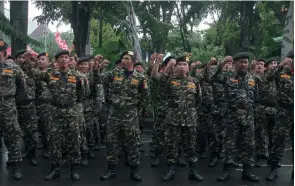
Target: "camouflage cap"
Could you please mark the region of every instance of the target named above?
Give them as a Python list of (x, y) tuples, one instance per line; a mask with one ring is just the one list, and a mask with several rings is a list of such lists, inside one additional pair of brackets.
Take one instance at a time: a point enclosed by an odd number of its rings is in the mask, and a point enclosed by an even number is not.
[(6, 51), (6, 50), (8, 46), (7, 47), (7, 43), (5, 43), (3, 39), (0, 39), (0, 51)]
[(250, 56), (248, 52), (241, 52), (237, 53), (233, 56), (233, 60), (236, 61), (240, 59), (249, 59), (249, 55)]
[(49, 57), (47, 56), (49, 56), (48, 53), (44, 52), (40, 53), (37, 57), (38, 59), (43, 56)]
[(15, 56), (16, 59), (18, 56), (23, 54), (27, 52), (27, 50), (20, 50), (20, 52), (19, 50)]
[(70, 56), (69, 51), (67, 50), (61, 50), (55, 54), (55, 59), (58, 59), (60, 56), (65, 54), (66, 55)]
[(276, 61), (278, 60), (274, 58), (270, 58), (272, 59), (268, 59), (265, 63), (264, 66), (268, 66), (272, 61)]

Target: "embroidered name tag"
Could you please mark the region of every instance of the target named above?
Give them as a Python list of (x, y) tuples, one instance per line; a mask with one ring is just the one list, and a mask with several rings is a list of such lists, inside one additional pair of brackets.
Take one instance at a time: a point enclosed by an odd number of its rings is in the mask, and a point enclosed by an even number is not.
[(286, 74), (283, 74), (280, 76), (281, 78), (290, 79), (290, 76)]
[(122, 81), (123, 79), (123, 77), (120, 77), (116, 76), (115, 75), (114, 80), (118, 81)]
[(132, 78), (131, 80), (131, 84), (136, 85), (138, 85), (139, 81), (139, 80)]
[(253, 80), (249, 81), (248, 80), (248, 84), (251, 86), (255, 86), (255, 81)]
[(58, 77), (50, 76), (50, 80), (53, 80), (56, 81), (60, 79)]
[(237, 80), (232, 78), (229, 80), (233, 83), (239, 83), (239, 80)]
[(68, 82), (72, 83), (76, 83), (76, 79), (70, 79), (69, 77)]
[(4, 73), (8, 73), (12, 74), (13, 72), (13, 70), (8, 69), (4, 69), (3, 71)]
[(180, 83), (176, 81), (172, 81), (171, 84), (178, 86), (180, 85)]

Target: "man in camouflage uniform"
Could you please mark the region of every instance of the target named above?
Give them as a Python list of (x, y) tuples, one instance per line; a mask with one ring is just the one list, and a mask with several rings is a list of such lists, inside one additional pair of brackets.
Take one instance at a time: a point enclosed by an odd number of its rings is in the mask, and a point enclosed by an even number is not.
[[(282, 159), (284, 152), (284, 150), (286, 143), (288, 135), (292, 141), (292, 161), (294, 156), (293, 152), (294, 142), (294, 50), (292, 49), (282, 63), (278, 65), (276, 69), (271, 70), (270, 75), (269, 73), (270, 80), (276, 80), (277, 90), (278, 94), (277, 94), (276, 98), (278, 106), (276, 116), (276, 123), (273, 130), (272, 137), (272, 146), (270, 152), (271, 170), (266, 180), (273, 181), (278, 178), (278, 164)], [(292, 179), (294, 179), (294, 172), (292, 172)]]
[(118, 163), (118, 154), (120, 141), (124, 141), (129, 165), (131, 169), (130, 175), (130, 179), (136, 181), (141, 181), (141, 177), (138, 173), (138, 166), (140, 162), (140, 154), (137, 143), (137, 140), (140, 133), (138, 117), (138, 111), (145, 106), (146, 102), (145, 100), (147, 96), (147, 83), (145, 77), (134, 70), (133, 65), (135, 61), (134, 52), (128, 51), (121, 54), (121, 57), (124, 69), (120, 70), (115, 70), (100, 76), (101, 78), (100, 82), (102, 82), (108, 86), (111, 103), (108, 119), (106, 126), (106, 133), (107, 137), (106, 146), (106, 154), (108, 162), (108, 171), (104, 174), (101, 175), (101, 180), (108, 180), (116, 178), (115, 168)]
[[(263, 70), (265, 66), (267, 69), (270, 64), (271, 66), (270, 62), (266, 63), (265, 59), (258, 59), (256, 63), (255, 72), (260, 78), (262, 82), (258, 84), (259, 86), (259, 103), (256, 108), (255, 113), (256, 118), (255, 121), (255, 138), (256, 158), (255, 167), (261, 167), (262, 161), (264, 159), (266, 160), (268, 157), (268, 141), (270, 142), (269, 146), (271, 149), (272, 144), (271, 140), (273, 127), (275, 126), (276, 114), (276, 96), (277, 94), (275, 81), (270, 81), (266, 78), (268, 72)], [(267, 142), (267, 135), (270, 138)], [(265, 72), (261, 72), (261, 70), (264, 71)]]
[[(45, 91), (46, 87), (47, 86), (45, 81), (39, 81), (38, 79), (37, 83), (36, 96), (35, 102), (36, 106), (36, 114), (38, 118), (38, 127), (42, 137), (43, 149), (43, 158), (49, 159), (49, 143), (48, 145), (49, 137), (49, 124), (52, 120), (51, 111), (52, 107), (51, 107), (50, 103), (41, 97), (42, 93)], [(44, 73), (50, 73), (50, 69), (48, 69), (49, 60), (48, 55), (47, 53), (43, 52), (44, 53), (40, 53), (37, 57), (38, 60), (39, 70)]]
[(213, 97), (212, 116), (212, 128), (210, 132), (210, 136), (211, 138), (209, 146), (209, 148), (211, 152), (211, 158), (210, 162), (208, 166), (213, 167), (217, 166), (218, 158), (223, 158), (222, 153), (224, 148), (224, 144), (225, 132), (224, 127), (221, 122), (224, 116), (225, 112), (225, 107), (226, 101), (224, 95), (224, 90), (223, 83), (224, 79), (232, 74), (231, 70), (232, 68), (232, 63), (233, 61), (231, 56), (226, 56), (223, 60), (218, 66), (216, 71), (213, 75), (211, 79), (212, 89), (213, 93)]
[(77, 102), (81, 102), (84, 100), (85, 94), (84, 86), (85, 80), (76, 73), (69, 69), (69, 51), (63, 50), (54, 55), (58, 65), (58, 69), (44, 78), (48, 85), (44, 95), (50, 101), (53, 108), (52, 110), (53, 120), (50, 127), (50, 135), (51, 157), (52, 166), (50, 172), (45, 178), (46, 181), (60, 177), (60, 168), (59, 164), (62, 157), (62, 139), (65, 138), (66, 144), (66, 152), (71, 163), (71, 179), (75, 181), (79, 181), (80, 177), (77, 169), (81, 159), (80, 148), (80, 136)]
[(20, 180), (23, 176), (20, 168), (20, 164), (22, 160), (21, 153), (20, 139), (21, 137), (21, 130), (18, 121), (17, 110), (14, 96), (19, 93), (25, 91), (25, 81), (24, 74), (20, 67), (13, 62), (5, 61), (7, 45), (1, 38), (0, 40), (0, 68), (1, 72), (0, 81), (0, 122), (1, 120), (0, 130), (3, 134), (5, 145), (8, 151), (8, 160), (10, 161), (13, 168), (13, 178), (16, 180)]
[(258, 77), (253, 75), (248, 72), (248, 68), (249, 54), (241, 52), (235, 55), (233, 58), (235, 66), (235, 72), (230, 78), (226, 78), (224, 83), (223, 81), (225, 90), (226, 108), (227, 113), (225, 114), (224, 121), (225, 128), (226, 132), (225, 143), (225, 159), (223, 167), (223, 171), (221, 175), (217, 177), (217, 181), (225, 181), (230, 179), (230, 169), (232, 166), (231, 160), (232, 161), (235, 149), (237, 148), (236, 143), (238, 140), (240, 143), (240, 148), (242, 152), (242, 159), (243, 165), (242, 180), (248, 180), (254, 182), (258, 182), (259, 178), (251, 173), (251, 165), (254, 161), (255, 144), (254, 141), (254, 112), (255, 104), (258, 98), (258, 94), (257, 85), (259, 81)]
[(30, 165), (34, 166), (38, 165), (36, 158), (36, 147), (37, 143), (36, 139), (37, 125), (37, 120), (35, 103), (36, 83), (37, 78), (33, 72), (31, 68), (35, 65), (35, 61), (33, 61), (30, 53), (25, 51), (20, 51), (16, 56), (16, 61), (23, 71), (25, 76), (26, 84), (26, 91), (20, 93), (16, 95), (16, 101), (19, 119), (19, 123), (24, 133), (24, 138), (23, 136), (25, 146), (25, 150), (28, 154)]
[(179, 150), (182, 147), (184, 155), (189, 164), (189, 180), (203, 181), (203, 178), (196, 171), (197, 156), (195, 150), (195, 143), (197, 119), (197, 108), (201, 102), (201, 89), (198, 80), (192, 77), (188, 76), (189, 67), (188, 62), (189, 60), (184, 57), (179, 57), (176, 61), (175, 72), (175, 76), (169, 76), (169, 72), (173, 66), (168, 64), (167, 68), (164, 73), (160, 75), (159, 79), (165, 86), (165, 94), (167, 97), (167, 112), (165, 120), (165, 124), (167, 132), (167, 152), (168, 170), (167, 174), (163, 177), (163, 181), (168, 181), (175, 178), (175, 166), (177, 162)]

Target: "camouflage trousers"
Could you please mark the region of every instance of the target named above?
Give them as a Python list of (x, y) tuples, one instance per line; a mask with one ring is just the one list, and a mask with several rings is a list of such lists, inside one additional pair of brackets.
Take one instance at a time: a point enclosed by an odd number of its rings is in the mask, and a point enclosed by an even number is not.
[(255, 134), (255, 145), (256, 151), (255, 151), (257, 156), (267, 156), (269, 153), (268, 145), (271, 149), (272, 143), (272, 139), (271, 139), (273, 136), (272, 132), (276, 122), (276, 108), (274, 107), (269, 107), (261, 105), (258, 105), (256, 109), (256, 114), (255, 112), (256, 117)]
[(212, 104), (202, 104), (200, 107), (199, 121), (197, 131), (198, 134), (197, 137), (196, 149), (201, 152), (204, 152), (206, 149), (209, 138), (209, 132), (211, 131), (212, 125)]
[(92, 111), (87, 111), (89, 112), (84, 112), (85, 123), (86, 129), (86, 135), (87, 145), (89, 149), (93, 149), (95, 141), (94, 136), (94, 132), (95, 132), (94, 128), (96, 123), (95, 124), (94, 115)]
[(210, 142), (209, 147), (210, 151), (216, 153), (223, 152), (224, 150), (225, 131), (224, 127), (222, 123), (222, 114), (218, 113), (214, 113), (216, 114), (212, 114), (212, 128), (210, 132)]
[[(49, 143), (51, 147), (51, 161), (55, 163), (60, 162), (62, 158), (63, 152), (66, 154), (71, 163), (80, 163), (81, 156), (80, 149), (81, 145), (80, 142), (80, 138), (79, 122), (77, 106), (74, 106), (69, 108), (60, 108), (54, 107), (53, 112), (53, 121), (50, 127), (50, 135), (51, 137)], [(63, 151), (63, 141), (65, 146), (65, 150)]]
[[(225, 115), (224, 119), (225, 133), (226, 134), (225, 139), (224, 145), (225, 147), (225, 163), (226, 163), (234, 159), (234, 153), (236, 148), (240, 148), (242, 156), (241, 159), (243, 164), (251, 165), (254, 161), (255, 146), (254, 137), (255, 139), (254, 130), (254, 110), (252, 109), (247, 110), (242, 110), (236, 109), (238, 110), (228, 110), (228, 111)], [(239, 141), (239, 147), (237, 147), (237, 141)]]
[(19, 120), (19, 124), (21, 128), (23, 131), (24, 136), (23, 137), (26, 151), (35, 150), (36, 148), (37, 141), (36, 140), (36, 135), (35, 135), (37, 131), (38, 119), (36, 115), (36, 110), (35, 103), (33, 102), (29, 102), (31, 103), (25, 105), (17, 106)]
[(180, 156), (179, 153), (181, 148), (183, 153), (184, 159), (185, 157), (188, 162), (196, 162), (197, 160), (197, 156), (195, 150), (195, 138), (197, 134), (195, 126), (191, 127), (182, 126), (172, 125), (167, 124), (167, 159), (168, 163), (170, 163), (175, 164)]
[(270, 152), (270, 159), (274, 161), (281, 161), (284, 153), (284, 150), (288, 136), (292, 141), (292, 160), (293, 162), (294, 151), (293, 153), (294, 139), (294, 110), (292, 109), (287, 109), (279, 107), (277, 109), (277, 116), (276, 125), (275, 125), (273, 130), (272, 145), (273, 145)]
[(106, 139), (106, 125), (108, 118), (110, 105), (107, 103), (103, 103), (102, 105), (102, 109), (100, 113), (99, 112), (98, 125), (96, 122), (94, 125), (94, 129), (93, 127), (94, 133), (94, 138), (97, 143), (99, 142), (99, 141), (104, 143)]
[(166, 142), (165, 133), (165, 121), (166, 111), (164, 107), (155, 107), (154, 112), (154, 120), (153, 131), (152, 140), (153, 148), (155, 153), (161, 154), (165, 146), (165, 140)]
[(86, 124), (84, 115), (84, 111), (83, 108), (84, 110), (82, 103), (78, 103), (77, 106), (79, 115), (78, 113), (78, 120), (80, 136), (80, 147), (81, 153), (83, 157), (87, 157), (87, 155), (89, 151), (87, 143), (86, 134)]
[(128, 110), (121, 112), (123, 110), (117, 111), (111, 108), (110, 107), (110, 111), (106, 127), (106, 136), (107, 134), (106, 143), (106, 156), (109, 163), (114, 165), (118, 164), (118, 155), (120, 150), (120, 146), (123, 142), (127, 156), (127, 161), (130, 166), (135, 166), (139, 165), (140, 161), (140, 154), (138, 146), (138, 137), (140, 133), (139, 128), (138, 116), (137, 112), (137, 108), (129, 108)]
[(38, 128), (40, 132), (42, 137), (42, 141), (44, 148), (45, 149), (47, 150), (49, 145), (48, 144), (50, 136), (49, 135), (49, 128), (50, 124), (48, 123), (52, 122), (52, 118), (51, 113), (52, 112), (51, 107), (52, 109), (51, 105), (46, 103), (47, 104), (36, 104), (36, 114), (38, 118)]
[[(1, 101), (0, 104), (0, 123), (1, 123), (0, 127), (0, 131), (1, 131), (4, 138), (5, 145), (8, 151), (8, 160), (12, 162), (19, 162), (22, 160), (21, 149), (20, 139), (21, 137), (21, 130), (19, 125), (18, 120), (17, 112), (14, 100), (8, 100), (6, 101)], [(9, 105), (9, 107), (6, 106)]]

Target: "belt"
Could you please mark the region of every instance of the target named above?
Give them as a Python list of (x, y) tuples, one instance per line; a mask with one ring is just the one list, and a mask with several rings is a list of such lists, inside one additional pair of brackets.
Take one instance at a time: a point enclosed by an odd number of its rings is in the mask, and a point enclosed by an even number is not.
[(268, 102), (264, 100), (260, 100), (259, 103), (260, 105), (270, 107), (276, 107), (277, 106), (276, 103), (274, 103)]
[(53, 106), (60, 108), (68, 108), (73, 106), (77, 103), (75, 102), (55, 102), (55, 101), (51, 103)]
[(14, 95), (7, 95), (3, 96), (0, 96), (0, 101), (3, 101), (1, 102), (14, 98)]

